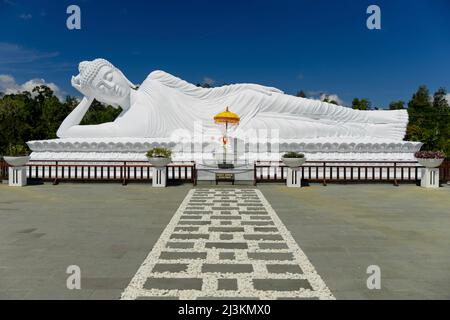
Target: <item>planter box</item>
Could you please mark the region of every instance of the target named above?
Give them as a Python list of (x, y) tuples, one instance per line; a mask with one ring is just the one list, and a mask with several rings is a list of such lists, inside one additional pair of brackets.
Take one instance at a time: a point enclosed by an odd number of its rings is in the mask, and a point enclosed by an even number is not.
[(427, 168), (436, 168), (440, 166), (443, 163), (444, 159), (432, 159), (420, 158), (416, 158), (420, 165), (421, 165)]
[(307, 158), (286, 158), (282, 157), (282, 160), (284, 164), (290, 168), (297, 168), (301, 166), (305, 163), (306, 159)]
[(162, 168), (160, 167), (165, 167), (169, 164), (171, 163), (171, 158), (155, 157), (151, 158), (148, 158), (148, 161), (155, 167)]
[(22, 167), (26, 165), (30, 160), (30, 156), (20, 156), (16, 157), (8, 156), (4, 156), (3, 158), (10, 166), (15, 167)]

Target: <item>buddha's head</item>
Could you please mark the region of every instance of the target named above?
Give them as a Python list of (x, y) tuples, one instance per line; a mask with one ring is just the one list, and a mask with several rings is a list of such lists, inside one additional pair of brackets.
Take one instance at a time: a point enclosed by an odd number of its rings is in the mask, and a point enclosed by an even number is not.
[(131, 90), (135, 87), (124, 75), (120, 70), (114, 67), (111, 63), (104, 59), (97, 59), (90, 61), (84, 61), (79, 64), (79, 75), (72, 77), (72, 85), (86, 97), (92, 97), (99, 101), (116, 107), (120, 105), (122, 108), (127, 107)]

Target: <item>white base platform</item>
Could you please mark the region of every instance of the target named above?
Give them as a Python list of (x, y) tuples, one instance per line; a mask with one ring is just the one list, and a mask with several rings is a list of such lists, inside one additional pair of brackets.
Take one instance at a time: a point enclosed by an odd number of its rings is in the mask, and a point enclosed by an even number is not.
[[(69, 138), (27, 142), (32, 151), (31, 160), (47, 160), (56, 161), (60, 160), (93, 161), (146, 161), (145, 153), (150, 149), (156, 147), (167, 147), (173, 149), (173, 161), (194, 161), (198, 163), (218, 159), (222, 151), (221, 143), (186, 143), (180, 144), (175, 141), (163, 139), (127, 138), (108, 138), (84, 139)], [(284, 140), (258, 145), (249, 143), (240, 145), (239, 142), (231, 144), (228, 150), (229, 156), (236, 160), (251, 163), (257, 160), (264, 161), (278, 161), (283, 153), (287, 151), (295, 151), (305, 153), (308, 160), (329, 161), (337, 160), (360, 161), (415, 161), (414, 154), (423, 144), (418, 142), (358, 139), (349, 140), (347, 139), (331, 138), (326, 140), (322, 139)]]

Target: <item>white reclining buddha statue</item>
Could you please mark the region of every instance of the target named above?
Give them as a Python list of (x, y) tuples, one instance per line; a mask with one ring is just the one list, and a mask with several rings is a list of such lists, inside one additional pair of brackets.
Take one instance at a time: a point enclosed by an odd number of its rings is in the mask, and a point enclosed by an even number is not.
[[(254, 84), (236, 84), (213, 88), (200, 88), (162, 71), (153, 71), (137, 90), (123, 73), (103, 58), (79, 63), (79, 75), (72, 77), (72, 85), (85, 96), (83, 100), (62, 123), (57, 133), (59, 138), (96, 138), (123, 137), (146, 138), (168, 138), (176, 129), (186, 129), (192, 132), (196, 121), (201, 120), (204, 127), (214, 127), (213, 116), (228, 107), (241, 117), (239, 129), (278, 129), (280, 139), (340, 138), (402, 140), (405, 134), (408, 118), (407, 110), (385, 111), (360, 111), (324, 102), (287, 95), (278, 89)], [(93, 99), (115, 106), (119, 106), (124, 110), (113, 122), (96, 125), (79, 125), (90, 106)]]
[[(162, 71), (153, 71), (137, 89), (120, 70), (103, 58), (80, 63), (78, 76), (72, 77), (72, 85), (84, 96), (80, 103), (64, 120), (57, 132), (58, 139), (27, 142), (33, 151), (31, 159), (40, 160), (83, 159), (98, 160), (145, 160), (145, 152), (153, 146), (174, 147), (180, 140), (180, 129), (195, 139), (199, 126), (207, 135), (201, 138), (203, 147), (200, 152), (196, 148), (198, 140), (191, 140), (190, 151), (178, 155), (180, 159), (195, 159), (199, 153), (204, 157), (211, 150), (210, 146), (204, 147), (208, 136), (215, 147), (220, 149), (219, 137), (214, 138), (216, 134), (220, 135), (219, 126), (213, 122), (214, 115), (224, 111), (227, 106), (242, 119), (229, 135), (242, 139), (248, 147), (255, 145), (244, 135), (251, 131), (259, 137), (260, 132), (271, 137), (273, 130), (277, 131), (275, 141), (279, 141), (278, 152), (299, 151), (307, 153), (309, 159), (326, 160), (378, 160), (411, 160), (415, 151), (420, 149), (421, 143), (403, 141), (408, 121), (407, 110), (385, 111), (361, 111), (316, 100), (290, 96), (275, 88), (254, 84), (236, 84), (213, 88), (198, 87)], [(106, 104), (122, 108), (120, 115), (112, 122), (95, 125), (79, 125), (95, 99)], [(265, 152), (258, 146), (257, 158), (261, 160)], [(254, 151), (244, 151), (245, 156)]]

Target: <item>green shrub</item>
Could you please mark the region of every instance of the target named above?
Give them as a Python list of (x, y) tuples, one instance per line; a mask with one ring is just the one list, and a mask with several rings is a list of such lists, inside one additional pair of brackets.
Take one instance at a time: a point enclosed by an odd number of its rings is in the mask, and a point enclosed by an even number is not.
[(306, 156), (302, 153), (296, 152), (290, 151), (292, 152), (288, 152), (283, 155), (283, 158), (303, 158)]
[(20, 156), (26, 156), (30, 153), (28, 148), (22, 144), (9, 144), (7, 148), (6, 147), (6, 151), (5, 155), (7, 156), (11, 156), (15, 157)]
[(172, 152), (170, 149), (157, 147), (152, 149), (151, 149), (147, 152), (146, 156), (149, 158), (170, 158), (172, 154)]

